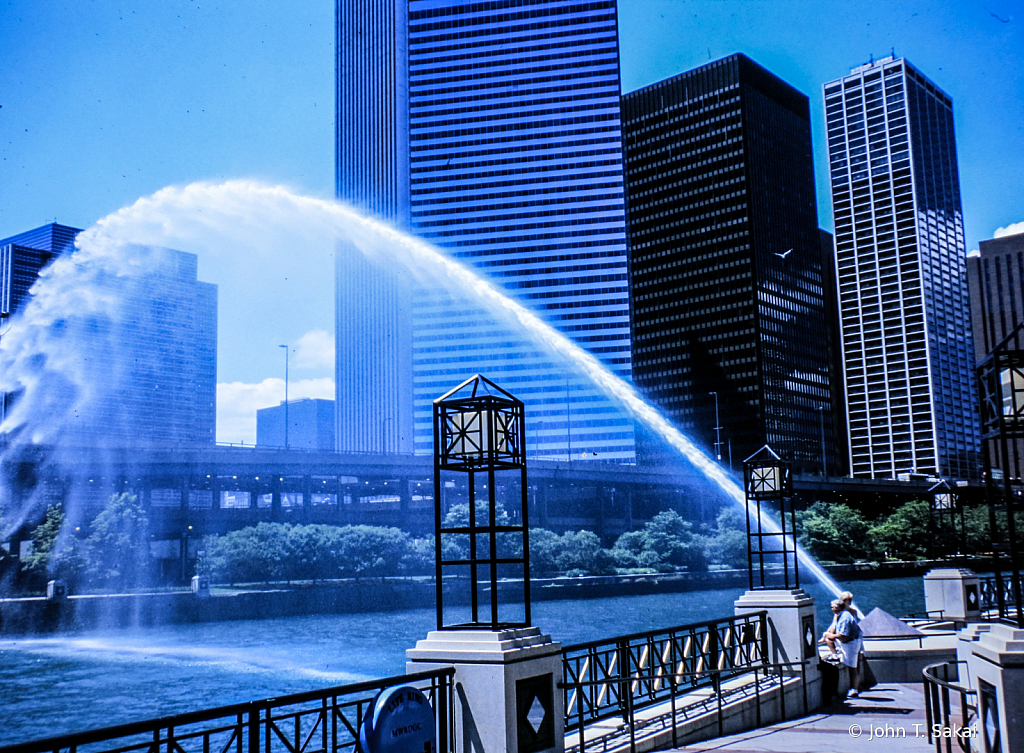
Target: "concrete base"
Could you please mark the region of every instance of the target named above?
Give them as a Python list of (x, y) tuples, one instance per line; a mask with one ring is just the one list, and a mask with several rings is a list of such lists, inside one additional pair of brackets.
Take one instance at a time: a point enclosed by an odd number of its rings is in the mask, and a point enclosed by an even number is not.
[(994, 749), (997, 734), (1004, 753), (1024, 753), (1024, 699), (1024, 631), (994, 622), (988, 632), (977, 632), (978, 640), (973, 642), (968, 662), (971, 686), (978, 691), (979, 725), (980, 735), (989, 738), (985, 750)]
[(980, 604), (980, 580), (976, 573), (966, 568), (936, 568), (924, 575), (925, 607), (930, 616), (937, 617), (939, 612), (943, 613), (941, 618), (963, 622), (968, 622), (981, 619)]
[[(735, 603), (735, 614), (740, 615), (767, 610), (770, 627), (769, 642), (769, 662), (776, 663), (807, 662), (806, 670), (808, 705), (813, 711), (821, 706), (821, 682), (816, 645), (818, 637), (815, 624), (816, 609), (814, 599), (801, 589), (779, 590), (747, 591)], [(800, 667), (793, 667), (788, 673), (800, 675)]]
[(556, 686), (562, 677), (561, 644), (534, 627), (521, 629), (497, 631), (474, 630), (432, 631), (412, 649), (407, 650), (407, 669), (410, 673), (448, 666), (455, 666), (455, 705), (457, 749), (466, 753), (562, 753), (564, 749), (564, 716), (562, 691)]

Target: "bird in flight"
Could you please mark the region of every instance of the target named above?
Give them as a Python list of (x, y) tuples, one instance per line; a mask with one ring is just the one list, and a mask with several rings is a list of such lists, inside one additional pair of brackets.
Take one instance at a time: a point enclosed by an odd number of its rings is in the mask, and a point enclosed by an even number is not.
[(786, 251), (786, 252), (782, 253), (774, 252), (774, 254), (784, 260), (786, 259), (786, 257), (794, 250), (791, 248)]

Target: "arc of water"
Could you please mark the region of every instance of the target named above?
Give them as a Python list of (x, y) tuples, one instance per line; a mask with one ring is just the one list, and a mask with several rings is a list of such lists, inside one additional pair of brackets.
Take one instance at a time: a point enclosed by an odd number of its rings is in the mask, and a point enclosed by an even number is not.
[[(78, 246), (102, 249), (105, 242), (157, 242), (167, 234), (174, 235), (168, 209), (185, 211), (195, 225), (187, 234), (195, 237), (196, 226), (220, 229), (217, 216), (236, 225), (251, 223), (255, 214), (263, 223), (272, 223), (290, 208), (304, 210), (303, 221), (319, 232), (330, 232), (357, 245), (371, 260), (382, 246), (402, 247), (421, 268), (446, 279), (450, 286), (467, 291), (488, 308), (518, 323), (552, 356), (578, 369), (606, 394), (658, 434), (745, 511), (745, 497), (739, 485), (713, 459), (668, 421), (657, 409), (646, 402), (632, 386), (615, 375), (601, 361), (549, 325), (525, 307), (504, 295), (499, 289), (430, 244), (336, 202), (298, 195), (283, 187), (236, 180), (219, 184), (201, 183), (166, 188), (108, 216), (79, 236)], [(804, 549), (797, 547), (800, 564), (836, 595), (842, 590)], [(781, 528), (768, 516), (761, 513), (762, 529), (777, 534)], [(414, 269), (406, 259), (398, 259)]]

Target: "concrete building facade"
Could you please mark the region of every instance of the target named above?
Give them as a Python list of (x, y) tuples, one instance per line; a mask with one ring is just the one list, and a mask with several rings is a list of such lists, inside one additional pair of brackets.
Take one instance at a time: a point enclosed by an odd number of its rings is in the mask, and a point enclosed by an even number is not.
[(824, 85), (846, 388), (851, 471), (855, 476), (894, 477), (907, 472), (963, 478), (977, 475), (979, 439), (965, 264), (965, 247), (951, 98), (904, 59), (889, 57), (853, 69), (849, 75)]

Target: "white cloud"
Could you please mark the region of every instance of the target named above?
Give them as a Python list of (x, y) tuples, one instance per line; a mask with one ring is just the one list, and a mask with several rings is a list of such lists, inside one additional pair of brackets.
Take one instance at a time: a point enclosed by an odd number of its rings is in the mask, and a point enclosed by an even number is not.
[(333, 335), (323, 330), (311, 330), (300, 337), (295, 346), (295, 365), (301, 368), (333, 368), (335, 357), (335, 343)]
[[(284, 401), (285, 384), (283, 379), (269, 378), (255, 384), (239, 382), (217, 384), (217, 441), (254, 445), (256, 440), (256, 409), (279, 405)], [(334, 380), (330, 378), (291, 380), (288, 385), (288, 396), (290, 401), (302, 398), (320, 398), (333, 400), (335, 396)]]
[(1007, 236), (1024, 233), (1024, 222), (1018, 222), (1005, 227), (998, 228), (994, 234), (994, 238), (1001, 238)]

